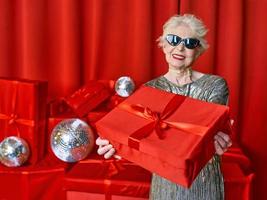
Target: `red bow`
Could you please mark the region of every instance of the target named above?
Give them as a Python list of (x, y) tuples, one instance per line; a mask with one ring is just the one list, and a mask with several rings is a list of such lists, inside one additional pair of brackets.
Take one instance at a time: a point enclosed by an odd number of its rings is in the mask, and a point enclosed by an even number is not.
[(8, 120), (8, 124), (10, 125), (14, 124), (16, 126), (18, 137), (20, 137), (20, 133), (17, 124), (21, 124), (27, 126), (34, 127), (35, 125), (34, 121), (32, 120), (25, 119), (19, 118), (17, 114), (14, 113), (16, 113), (16, 109), (17, 93), (17, 86), (18, 82), (16, 81), (14, 81), (15, 85), (15, 90), (14, 88), (12, 97), (13, 96), (11, 104), (12, 108), (11, 107), (12, 113), (13, 114), (9, 115), (1, 113), (0, 114), (0, 120)]
[(154, 111), (147, 107), (138, 104), (134, 105), (130, 105), (123, 103), (119, 105), (119, 109), (120, 108), (141, 117), (152, 121), (136, 131), (129, 136), (128, 141), (129, 146), (138, 150), (140, 145), (140, 140), (149, 136), (154, 129), (159, 139), (164, 139), (166, 136), (165, 130), (169, 128), (175, 128), (193, 134), (202, 136), (209, 128), (205, 126), (201, 126), (189, 123), (179, 122), (172, 122), (167, 120), (178, 108), (182, 104), (186, 97), (175, 95), (166, 106), (161, 113)]

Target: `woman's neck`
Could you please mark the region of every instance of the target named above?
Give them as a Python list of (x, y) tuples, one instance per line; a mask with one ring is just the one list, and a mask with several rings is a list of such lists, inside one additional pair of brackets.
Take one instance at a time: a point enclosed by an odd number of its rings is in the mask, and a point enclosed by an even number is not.
[(192, 70), (189, 66), (188, 68), (182, 69), (175, 69), (169, 68), (169, 70), (164, 76), (170, 81), (180, 86), (187, 84), (192, 82)]

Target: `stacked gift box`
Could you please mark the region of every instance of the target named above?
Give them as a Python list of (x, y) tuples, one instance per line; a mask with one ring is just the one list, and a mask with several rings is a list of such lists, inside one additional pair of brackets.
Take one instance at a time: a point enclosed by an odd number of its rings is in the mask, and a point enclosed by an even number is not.
[[(151, 171), (166, 177), (188, 188), (200, 170), (208, 161), (214, 153), (212, 138), (218, 127), (223, 128), (228, 118), (228, 111), (226, 107), (213, 104), (206, 104), (211, 107), (202, 113), (195, 112), (194, 116), (187, 111), (188, 107), (195, 111), (202, 107), (202, 102), (146, 87), (143, 87), (126, 100), (114, 94), (114, 81), (91, 81), (70, 95), (47, 102), (47, 82), (18, 79), (11, 79), (1, 78), (0, 83), (0, 114), (1, 140), (9, 136), (16, 136), (22, 138), (30, 145), (30, 158), (23, 166), (15, 168), (0, 165), (0, 181), (6, 183), (0, 191), (0, 199), (76, 199), (80, 200), (85, 199), (148, 199), (151, 176)], [(53, 128), (63, 120), (71, 118), (78, 118), (88, 123), (94, 131), (95, 137), (98, 137), (98, 132), (111, 134), (117, 131), (123, 133), (131, 132), (130, 136), (102, 135), (111, 140), (120, 154), (132, 162), (124, 160), (105, 160), (100, 156), (96, 156), (96, 147), (86, 159), (75, 163), (66, 163), (56, 158), (51, 151), (49, 139)], [(243, 184), (241, 189), (248, 191), (253, 175), (242, 168), (242, 163), (235, 163), (235, 159), (229, 160), (225, 154), (227, 164), (223, 165), (223, 170), (228, 177), (225, 178), (226, 191), (232, 188), (233, 183)], [(177, 140), (182, 141), (187, 138), (188, 143), (181, 143), (179, 149), (175, 155), (161, 152), (170, 151), (166, 149), (152, 149), (156, 146), (160, 148), (162, 141), (171, 145), (174, 140), (170, 135), (176, 134)], [(238, 176), (231, 180), (231, 170), (237, 171)], [(109, 122), (119, 125), (114, 129), (109, 129)], [(161, 103), (153, 101), (156, 97)], [(180, 160), (177, 165), (172, 161)], [(143, 135), (144, 130), (150, 135)], [(154, 97), (150, 100), (148, 96)]]
[[(23, 139), (28, 143), (30, 156), (27, 162), (22, 167), (7, 167), (3, 165), (0, 166), (0, 172), (1, 186), (0, 195), (1, 199), (46, 199), (41, 194), (47, 194), (47, 197), (55, 197), (63, 199), (64, 194), (61, 190), (60, 185), (61, 180), (64, 176), (65, 169), (67, 168), (65, 164), (60, 162), (56, 159), (45, 157), (46, 131), (47, 118), (46, 114), (47, 98), (47, 82), (21, 79), (14, 79), (2, 78), (0, 81), (0, 93), (1, 97), (0, 104), (0, 127), (1, 131), (0, 136), (1, 141), (10, 136), (15, 136)], [(52, 187), (44, 187), (49, 184)]]
[(129, 199), (130, 197), (136, 200), (140, 199), (147, 199), (149, 192), (151, 177), (151, 173), (144, 169), (128, 161), (124, 160), (116, 160), (112, 159), (108, 160), (104, 160), (100, 157), (95, 155), (96, 156), (92, 156), (88, 159), (81, 161), (77, 164), (69, 171), (64, 180), (64, 187), (66, 191), (66, 195), (68, 200), (84, 199), (125, 199)]

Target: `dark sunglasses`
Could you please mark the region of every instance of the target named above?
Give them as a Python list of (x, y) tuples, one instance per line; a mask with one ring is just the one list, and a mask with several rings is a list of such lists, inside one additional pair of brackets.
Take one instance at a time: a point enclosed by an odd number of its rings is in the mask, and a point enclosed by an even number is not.
[(189, 49), (193, 49), (199, 46), (200, 45), (200, 41), (198, 39), (190, 38), (183, 38), (183, 39), (180, 37), (176, 35), (171, 34), (167, 34), (166, 37), (167, 42), (172, 46), (177, 46), (181, 43), (183, 43), (185, 47)]

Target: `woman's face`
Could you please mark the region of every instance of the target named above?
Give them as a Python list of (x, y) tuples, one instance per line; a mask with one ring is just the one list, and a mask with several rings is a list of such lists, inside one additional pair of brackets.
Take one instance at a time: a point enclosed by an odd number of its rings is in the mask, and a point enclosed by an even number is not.
[[(189, 49), (185, 47), (183, 42), (182, 42), (176, 46), (173, 46), (168, 43), (164, 37), (163, 49), (164, 55), (165, 53), (165, 58), (168, 64), (169, 64), (169, 68), (176, 69), (184, 69), (192, 65), (197, 56), (198, 47), (197, 47), (193, 49)], [(179, 26), (169, 28), (165, 31), (164, 35), (171, 34), (176, 35), (183, 39), (186, 38), (196, 38), (192, 30), (188, 26), (184, 25), (177, 25)]]

